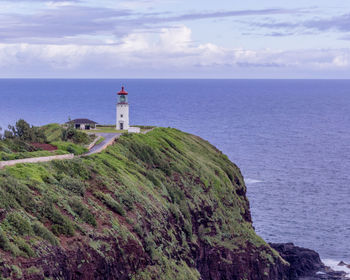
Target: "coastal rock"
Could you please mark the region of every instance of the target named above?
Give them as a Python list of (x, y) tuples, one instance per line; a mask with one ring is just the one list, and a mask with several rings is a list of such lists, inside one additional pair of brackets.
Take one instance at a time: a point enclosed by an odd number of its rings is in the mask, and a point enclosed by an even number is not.
[(341, 261), (338, 263), (338, 266), (346, 266), (347, 264), (345, 262)]
[(294, 280), (342, 280), (347, 279), (345, 272), (334, 271), (328, 267), (323, 264), (318, 253), (312, 250), (296, 246), (292, 243), (270, 243), (269, 245), (274, 249), (279, 252), (282, 258), (289, 262), (290, 266), (288, 273), (289, 279)]

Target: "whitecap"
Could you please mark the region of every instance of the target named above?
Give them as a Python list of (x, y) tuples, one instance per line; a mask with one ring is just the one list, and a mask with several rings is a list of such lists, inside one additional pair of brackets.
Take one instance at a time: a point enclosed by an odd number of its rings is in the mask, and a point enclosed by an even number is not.
[[(339, 266), (340, 261), (338, 261), (331, 259), (323, 259), (322, 261), (325, 265), (329, 267), (335, 271), (345, 271), (343, 272), (347, 273), (347, 278), (349, 278), (350, 280), (350, 268), (349, 268), (346, 266)], [(349, 264), (349, 262), (345, 262), (348, 264)]]
[(254, 179), (247, 178), (246, 180), (245, 178), (245, 183), (248, 184), (252, 184), (261, 183), (262, 181)]

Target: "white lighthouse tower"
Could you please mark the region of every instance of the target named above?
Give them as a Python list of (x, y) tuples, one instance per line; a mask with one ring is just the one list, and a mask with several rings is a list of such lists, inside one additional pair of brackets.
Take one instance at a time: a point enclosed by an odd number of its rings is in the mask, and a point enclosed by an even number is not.
[(119, 93), (118, 91), (118, 98), (116, 112), (116, 129), (119, 130), (129, 130), (129, 111), (128, 96), (128, 92), (124, 91), (124, 85)]

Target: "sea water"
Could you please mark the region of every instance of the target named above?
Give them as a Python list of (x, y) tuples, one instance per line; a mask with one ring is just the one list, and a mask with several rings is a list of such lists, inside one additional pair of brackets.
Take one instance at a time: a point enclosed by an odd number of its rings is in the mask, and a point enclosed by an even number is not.
[(102, 124), (113, 124), (115, 120), (116, 93), (123, 84), (129, 92), (130, 114), (131, 124), (138, 124), (174, 127), (200, 136), (219, 148), (234, 162), (240, 167), (246, 181), (254, 224), (257, 233), (270, 242), (290, 242), (318, 251), (323, 259), (350, 261), (350, 80), (132, 80), (0, 80), (0, 125), (4, 127), (22, 117), (35, 126), (53, 122), (64, 123), (70, 118), (88, 118)]

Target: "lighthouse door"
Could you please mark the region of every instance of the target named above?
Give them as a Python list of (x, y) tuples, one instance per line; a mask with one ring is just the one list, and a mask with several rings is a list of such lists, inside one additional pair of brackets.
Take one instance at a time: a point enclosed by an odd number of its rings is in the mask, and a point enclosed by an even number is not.
[(120, 130), (121, 130), (125, 129), (123, 127), (123, 123), (120, 123)]

